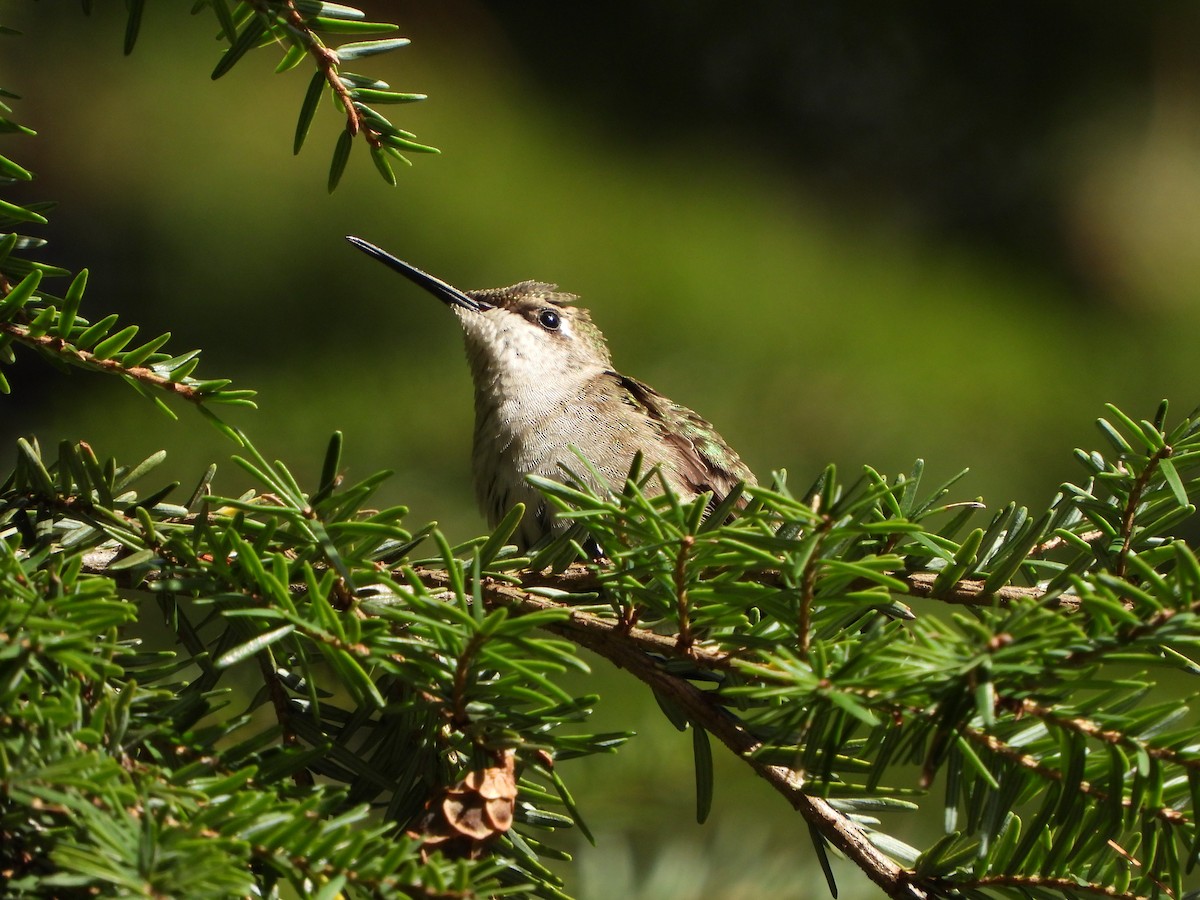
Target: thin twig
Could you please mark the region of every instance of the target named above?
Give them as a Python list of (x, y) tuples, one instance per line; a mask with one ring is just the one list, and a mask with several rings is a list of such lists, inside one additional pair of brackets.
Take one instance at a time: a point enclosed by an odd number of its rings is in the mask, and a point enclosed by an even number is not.
[[(282, 743), (288, 747), (297, 747), (302, 743), (291, 724), (291, 706), (289, 697), (276, 671), (273, 655), (268, 647), (262, 652), (255, 654), (263, 681), (275, 713), (276, 720), (280, 726)], [(294, 771), (292, 778), (295, 784), (301, 787), (311, 787), (314, 783), (312, 772), (306, 767), (300, 767)]]
[(172, 380), (145, 366), (127, 367), (114, 358), (99, 359), (91, 352), (77, 348), (59, 337), (50, 335), (33, 335), (23, 326), (11, 323), (0, 323), (0, 334), (6, 335), (21, 344), (53, 354), (72, 364), (116, 373), (137, 381), (145, 385), (171, 393), (195, 403), (200, 403), (209, 399), (205, 393), (188, 384)]
[[(1013, 602), (1041, 600), (1047, 592), (1040, 587), (1004, 586), (990, 593), (984, 590), (984, 580), (963, 579), (938, 596), (937, 600), (962, 605), (1007, 605)], [(525, 586), (550, 586), (573, 593), (597, 592), (604, 585), (594, 571), (583, 565), (577, 564), (569, 567), (564, 572), (551, 574), (530, 573), (521, 580)], [(933, 597), (932, 589), (938, 573), (916, 572), (893, 572), (888, 574), (905, 582), (911, 595), (921, 597)], [(748, 574), (747, 579), (764, 585), (784, 587), (779, 572), (771, 570)], [(1056, 604), (1066, 612), (1075, 612), (1080, 606), (1079, 597), (1063, 593), (1055, 599)]]
[(690, 649), (694, 641), (690, 625), (689, 607), (686, 572), (688, 554), (695, 542), (694, 536), (686, 535), (681, 539), (674, 571), (674, 585), (677, 604), (678, 628), (677, 646), (684, 651)]
[[(1035, 546), (1028, 552), (1030, 557), (1043, 555), (1067, 543), (1067, 540), (1060, 535), (1056, 535)], [(1080, 540), (1089, 544), (1104, 537), (1106, 533), (1098, 529), (1093, 529), (1074, 536)]]
[[(807, 661), (811, 637), (811, 617), (819, 566), (821, 545), (835, 522), (830, 516), (824, 515), (818, 528), (812, 533), (812, 540), (816, 543), (812, 548), (802, 574), (799, 589), (799, 605), (797, 619), (798, 655)], [(814, 500), (814, 512), (816, 512), (816, 502), (819, 497)]]
[(1124, 577), (1134, 534), (1137, 508), (1141, 501), (1142, 495), (1152, 476), (1162, 461), (1172, 455), (1174, 449), (1166, 443), (1150, 457), (1145, 467), (1133, 484), (1122, 514), (1122, 526), (1123, 544), (1113, 568), (1117, 577)]
[[(766, 764), (755, 756), (763, 744), (712, 695), (665, 671), (645, 649), (651, 647), (677, 655), (676, 640), (639, 629), (623, 630), (618, 622), (566, 607), (560, 603), (530, 595), (520, 587), (488, 579), (480, 586), (485, 604), (505, 605), (517, 613), (566, 608), (567, 618), (545, 625), (547, 629), (599, 654), (627, 671), (678, 706), (694, 724), (704, 728), (741, 758), (791, 804), (822, 836), (863, 870), (889, 897), (923, 900), (929, 896), (924, 891), (908, 882), (909, 872), (874, 847), (861, 828), (822, 799), (806, 793), (801, 775), (786, 767)], [(438, 570), (421, 570), (420, 577), (430, 588), (449, 589), (449, 576)]]
[(466, 711), (466, 702), (467, 682), (475, 656), (484, 640), (480, 635), (476, 634), (468, 643), (458, 658), (456, 664), (452, 690), (452, 704), (451, 719), (454, 724), (461, 727), (470, 721)]
[[(1009, 585), (1003, 586), (992, 592), (985, 591), (985, 580), (964, 579), (957, 582), (947, 590), (938, 593), (936, 599), (953, 604), (966, 605), (1005, 606), (1013, 602), (1041, 600), (1047, 593), (1043, 588)], [(926, 572), (895, 573), (895, 577), (901, 578), (907, 585), (912, 596), (934, 597), (933, 588), (938, 573)], [(1079, 597), (1063, 593), (1054, 600), (1060, 608), (1068, 612), (1075, 612), (1080, 606)]]
[[(963, 728), (962, 733), (974, 742), (985, 747), (990, 751), (1036, 773), (1047, 780), (1056, 781), (1064, 784), (1066, 789), (1075, 791), (1093, 797), (1102, 805), (1110, 799), (1108, 792), (1096, 787), (1086, 780), (1066, 784), (1063, 771), (1046, 766), (1037, 760), (993, 735), (970, 728)], [(1159, 819), (1173, 826), (1185, 825), (1190, 821), (1185, 815), (1170, 807), (1154, 807), (1147, 810)], [(1130, 808), (1134, 805), (1129, 797), (1122, 797), (1120, 801), (1123, 808)]]
[[(287, 0), (287, 25), (305, 45), (309, 54), (314, 60), (319, 70), (344, 109), (346, 117), (346, 131), (353, 137), (362, 132), (373, 147), (381, 144), (378, 133), (367, 125), (356, 106), (348, 88), (338, 73), (340, 60), (335, 49), (326, 46), (308, 25), (303, 13), (296, 8), (293, 0)], [(268, 6), (260, 0), (252, 0), (253, 4), (262, 14), (273, 15)]]
[(1081, 717), (1060, 715), (1026, 698), (1014, 704), (1015, 709), (1019, 714), (1032, 716), (1064, 730), (1071, 731), (1111, 745), (1125, 746), (1138, 752), (1144, 752), (1149, 756), (1194, 771), (1200, 771), (1200, 758), (1183, 756), (1170, 748), (1152, 745), (1116, 730), (1104, 728), (1094, 721)]
[(991, 887), (995, 888), (1008, 887), (1027, 890), (1039, 888), (1063, 892), (1066, 896), (1085, 894), (1117, 900), (1150, 900), (1145, 896), (1123, 891), (1111, 886), (1093, 883), (1082, 883), (1070, 878), (1029, 875), (994, 875), (974, 878), (952, 879), (938, 877), (930, 880), (936, 885), (948, 892), (957, 893), (974, 889)]

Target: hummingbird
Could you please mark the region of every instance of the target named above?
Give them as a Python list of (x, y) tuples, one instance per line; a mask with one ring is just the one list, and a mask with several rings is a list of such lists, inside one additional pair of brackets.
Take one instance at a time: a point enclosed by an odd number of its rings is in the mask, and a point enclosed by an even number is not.
[[(639, 381), (615, 371), (606, 341), (587, 310), (575, 304), (577, 295), (559, 291), (556, 284), (528, 280), (504, 288), (462, 291), (360, 238), (347, 235), (349, 243), (393, 269), (444, 302), (459, 321), (474, 385), (475, 415), (472, 462), (476, 499), (492, 528), (520, 501), (527, 510), (513, 538), (523, 550), (566, 529), (570, 523), (558, 519), (540, 492), (525, 479), (530, 474), (562, 482), (566, 473), (582, 468), (574, 449), (587, 459), (609, 485), (623, 484), (637, 454), (681, 500), (687, 501), (710, 492), (710, 510), (740, 482), (755, 483), (752, 472), (707, 420)], [(596, 492), (607, 489), (586, 472), (585, 483)]]

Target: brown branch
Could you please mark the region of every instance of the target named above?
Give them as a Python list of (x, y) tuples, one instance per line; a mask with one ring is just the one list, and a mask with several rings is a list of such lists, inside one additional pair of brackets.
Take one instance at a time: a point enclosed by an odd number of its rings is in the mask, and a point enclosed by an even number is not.
[(457, 726), (463, 726), (470, 721), (466, 711), (466, 701), (467, 683), (475, 656), (484, 640), (477, 634), (468, 643), (457, 659), (452, 687), (451, 704), (451, 721)]
[[(284, 746), (295, 747), (300, 745), (300, 739), (291, 724), (291, 710), (289, 697), (275, 669), (274, 659), (268, 647), (266, 651), (255, 654), (263, 681), (273, 708), (277, 722), (281, 729), (281, 739)], [(292, 777), (295, 784), (301, 787), (311, 787), (314, 783), (312, 772), (305, 766), (296, 770)]]
[(1119, 648), (1151, 634), (1164, 626), (1176, 616), (1182, 613), (1200, 614), (1200, 599), (1190, 604), (1176, 608), (1161, 609), (1138, 624), (1119, 629), (1112, 635), (1107, 643), (1101, 643), (1096, 638), (1096, 644), (1088, 649), (1073, 651), (1059, 660), (1059, 665), (1067, 668), (1076, 667), (1088, 663), (1110, 651)]
[[(624, 628), (619, 622), (529, 594), (527, 588), (550, 584), (562, 590), (589, 592), (600, 586), (594, 573), (579, 564), (556, 576), (530, 573), (520, 585), (487, 578), (481, 586), (485, 605), (503, 605), (518, 613), (557, 609), (567, 611), (567, 619), (548, 625), (547, 629), (601, 655), (676, 703), (693, 721), (709, 731), (746, 762), (833, 844), (861, 867), (889, 896), (917, 897), (921, 889), (909, 881), (912, 874), (873, 849), (860, 829), (821, 800), (804, 792), (801, 775), (785, 767), (765, 765), (753, 757), (762, 744), (709, 692), (701, 691), (686, 680), (666, 673), (655, 659), (660, 656), (687, 658), (713, 669), (737, 668), (744, 673), (751, 664), (741, 662), (735, 654), (696, 643), (684, 649), (676, 638), (635, 627)], [(1064, 772), (1048, 766), (993, 735), (965, 727), (960, 734), (991, 752), (1007, 759), (1049, 781), (1064, 782)], [(1109, 743), (1130, 740), (1084, 720), (1062, 720), (1026, 700), (1017, 709)], [(1188, 825), (1190, 819), (1171, 807), (1160, 807), (1146, 811), (1170, 826)], [(440, 590), (450, 589), (450, 580), (443, 571), (421, 569), (417, 576), (429, 587)], [(1085, 780), (1068, 787), (1103, 803), (1109, 799), (1108, 793)], [(917, 593), (931, 589), (934, 576), (916, 572), (904, 578)], [(1200, 768), (1200, 761), (1185, 763), (1171, 751), (1160, 748), (1147, 751), (1159, 758)], [(936, 715), (937, 708), (922, 710), (893, 706), (893, 714)], [(1007, 599), (1036, 597), (1036, 589), (1013, 588)], [(774, 673), (768, 667), (753, 664), (754, 676), (770, 682)], [(1090, 892), (1113, 897), (1133, 897), (1096, 886)], [(981, 583), (958, 588), (966, 597), (981, 590)], [(1168, 610), (1156, 617), (1158, 625), (1166, 621), (1174, 611)], [(1122, 807), (1131, 808), (1132, 799), (1121, 797)], [(861, 696), (881, 700), (872, 691)], [(1055, 888), (1054, 879), (1046, 879), (1044, 885)], [(994, 885), (1000, 886), (1002, 876), (995, 876)]]
[(192, 386), (160, 375), (151, 368), (146, 366), (126, 367), (116, 359), (99, 359), (91, 352), (77, 348), (58, 336), (46, 335), (33, 335), (23, 326), (11, 323), (0, 323), (0, 333), (8, 336), (21, 344), (53, 354), (72, 364), (126, 376), (148, 386), (174, 394), (192, 402), (201, 403), (207, 399), (206, 395)]
[[(716, 670), (730, 669), (736, 658), (733, 654), (717, 649), (711, 644), (693, 642), (684, 654), (676, 637), (637, 627), (619, 619), (609, 619), (556, 602), (533, 596), (528, 590), (540, 587), (550, 587), (570, 593), (589, 593), (600, 589), (600, 585), (593, 572), (583, 565), (575, 564), (558, 574), (524, 573), (520, 584), (512, 584), (488, 577), (484, 583), (485, 601), (501, 602), (519, 612), (537, 609), (569, 609), (572, 620), (578, 621), (582, 626), (597, 629), (614, 629), (622, 639), (643, 653), (691, 659)], [(443, 570), (420, 568), (414, 572), (425, 586), (437, 589), (450, 589), (450, 583)]]
[(1145, 896), (1123, 891), (1111, 886), (1092, 883), (1081, 884), (1074, 879), (1059, 877), (1047, 877), (1032, 875), (994, 875), (960, 880), (940, 877), (930, 880), (946, 893), (989, 887), (1011, 887), (1021, 889), (1043, 888), (1062, 892), (1068, 896), (1087, 894), (1117, 900), (1150, 900)]
[[(602, 656), (632, 674), (681, 709), (687, 717), (721, 741), (786, 799), (821, 836), (850, 859), (890, 897), (919, 898), (930, 897), (925, 882), (915, 883), (915, 875), (874, 848), (863, 829), (820, 798), (807, 793), (802, 775), (788, 767), (765, 764), (756, 754), (764, 744), (731, 712), (718, 696), (666, 671), (660, 664), (661, 657), (684, 658), (715, 669), (753, 666), (756, 677), (771, 680), (771, 668), (752, 664), (706, 641), (682, 647), (676, 635), (659, 634), (531, 594), (528, 589), (544, 585), (571, 591), (594, 591), (603, 585), (595, 572), (579, 564), (559, 574), (526, 573), (518, 583), (486, 576), (479, 585), (485, 604), (494, 609), (503, 605), (517, 614), (560, 609), (566, 618), (545, 625), (546, 629)], [(1063, 774), (987, 733), (965, 729), (964, 736), (1046, 779), (1063, 783)], [(453, 586), (444, 570), (407, 570), (429, 589), (448, 590)], [(930, 595), (935, 577), (923, 572), (902, 576), (914, 594)], [(1161, 820), (1177, 826), (1189, 820), (1170, 808), (1149, 811)], [(1069, 786), (1102, 802), (1108, 795), (1086, 781)], [(1159, 627), (1178, 611), (1166, 609), (1136, 629)], [(965, 597), (982, 595), (982, 583), (963, 583), (953, 589)], [(1037, 599), (1036, 588), (1012, 588), (1006, 598)], [(1109, 739), (1097, 725), (1089, 735), (1101, 740)], [(1088, 733), (1089, 727), (1076, 724), (1077, 730)], [(1130, 800), (1121, 797), (1124, 806), (1130, 806)]]
[(686, 651), (693, 645), (694, 641), (690, 625), (688, 596), (687, 591), (686, 568), (688, 554), (695, 542), (694, 536), (686, 535), (681, 539), (674, 571), (674, 586), (677, 604), (678, 626), (677, 646), (681, 649)]
[[(1051, 551), (1067, 543), (1067, 540), (1060, 535), (1056, 535), (1035, 546), (1029, 551), (1029, 556), (1039, 556)], [(1106, 533), (1097, 529), (1087, 531), (1077, 535), (1079, 539), (1089, 544), (1104, 537)]]
[[(801, 577), (798, 615), (797, 620), (798, 653), (801, 659), (807, 660), (811, 636), (811, 624), (812, 604), (815, 597), (819, 558), (819, 552), (824, 539), (835, 522), (827, 515), (822, 515), (819, 527), (814, 531), (812, 538), (815, 542), (805, 566)], [(819, 495), (814, 500), (814, 514), (819, 500)]]
[[(380, 146), (380, 141), (377, 132), (365, 125), (363, 118), (355, 105), (349, 89), (338, 73), (340, 60), (335, 50), (325, 45), (308, 25), (303, 13), (296, 8), (293, 0), (288, 0), (285, 5), (287, 10), (287, 25), (302, 41), (325, 79), (343, 107), (346, 115), (346, 131), (353, 137), (362, 131), (371, 146)], [(260, 13), (270, 15), (269, 7), (260, 0), (251, 0)]]
[[(1063, 783), (1066, 789), (1075, 790), (1094, 798), (1101, 803), (1109, 801), (1109, 794), (1085, 780), (1072, 784), (1066, 784), (1063, 771), (1048, 767), (993, 735), (965, 727), (961, 732), (971, 740), (985, 747), (992, 752), (1036, 773), (1046, 779)], [(1152, 810), (1153, 814), (1162, 821), (1174, 826), (1187, 824), (1190, 820), (1181, 813), (1170, 807), (1157, 807)], [(1121, 797), (1121, 805), (1125, 808), (1133, 808), (1131, 798)]]
[(1141, 497), (1150, 479), (1162, 460), (1173, 455), (1173, 448), (1166, 443), (1150, 457), (1145, 467), (1134, 483), (1122, 513), (1122, 528), (1123, 542), (1114, 567), (1114, 574), (1118, 577), (1124, 577), (1128, 558), (1131, 548), (1134, 532), (1137, 508), (1141, 501)]
[(1059, 728), (1077, 733), (1111, 745), (1118, 745), (1145, 752), (1149, 756), (1188, 769), (1200, 771), (1200, 758), (1182, 756), (1170, 748), (1151, 745), (1118, 731), (1104, 728), (1094, 721), (1082, 717), (1062, 716), (1028, 699), (1024, 699), (1013, 705), (1018, 713), (1031, 716), (1052, 724)]
[(375, 145), (379, 144), (378, 133), (371, 129), (364, 129), (363, 120), (345, 83), (337, 72), (340, 62), (335, 51), (322, 45), (310, 47), (310, 53), (315, 59), (327, 82), (343, 107), (346, 117), (346, 131), (353, 137), (363, 130), (369, 142)]
[[(949, 589), (937, 595), (936, 599), (960, 605), (991, 605), (996, 602), (1003, 606), (1018, 601), (1039, 601), (1047, 594), (1042, 588), (1008, 585), (990, 594), (984, 591), (984, 580), (963, 579)], [(598, 591), (604, 586), (602, 580), (588, 567), (577, 564), (560, 573), (547, 575), (540, 573), (528, 573), (522, 580), (523, 586), (550, 586), (573, 593), (586, 593)], [(897, 572), (888, 574), (903, 581), (912, 596), (935, 598), (932, 590), (937, 574), (924, 572)], [(761, 584), (783, 588), (783, 583), (777, 571), (763, 571), (747, 577)], [(1056, 601), (1065, 612), (1076, 612), (1081, 604), (1077, 596), (1065, 594), (1059, 596)]]
[[(958, 581), (947, 590), (934, 595), (933, 588), (938, 573), (917, 572), (913, 573), (893, 573), (905, 582), (913, 596), (926, 597), (960, 605), (990, 605), (997, 603), (1002, 606), (1018, 601), (1036, 601), (1045, 597), (1046, 591), (1040, 588), (1009, 585), (1003, 586), (990, 593), (984, 590), (984, 580), (965, 579)], [(1061, 609), (1067, 612), (1076, 612), (1080, 605), (1079, 597), (1063, 593), (1056, 601)]]
[[(568, 611), (565, 620), (546, 624), (546, 629), (598, 654), (626, 670), (678, 706), (691, 721), (717, 738), (783, 796), (820, 835), (852, 861), (890, 897), (922, 900), (930, 895), (909, 881), (910, 873), (874, 847), (860, 827), (820, 798), (806, 793), (801, 775), (789, 768), (764, 763), (755, 756), (763, 744), (715, 698), (682, 678), (668, 674), (647, 652), (678, 654), (676, 640), (637, 628), (624, 629), (619, 623), (564, 606), (558, 602), (533, 596), (521, 588), (486, 577), (480, 586), (485, 604), (505, 606), (520, 614), (555, 609)], [(422, 569), (418, 574), (424, 584), (437, 590), (449, 589), (452, 583), (444, 571)]]
[[(620, 638), (644, 653), (689, 658), (701, 665), (717, 670), (736, 668), (744, 673), (753, 668), (753, 676), (769, 683), (776, 673), (762, 664), (741, 663), (737, 654), (694, 643), (683, 655), (677, 640), (644, 629), (620, 630)], [(574, 565), (556, 577), (531, 573), (520, 586), (493, 582), (485, 588), (485, 602), (491, 594), (499, 601), (519, 610), (531, 599), (524, 588), (549, 584), (570, 592), (590, 592), (599, 588), (595, 574), (582, 565)], [(1172, 750), (1145, 746), (1118, 732), (1105, 730), (1089, 720), (1060, 717), (1029, 700), (1016, 701), (1015, 710), (1102, 741), (1144, 748), (1150, 756), (1189, 768), (1200, 769), (1200, 760), (1184, 759)], [(1047, 767), (986, 732), (965, 728), (961, 732), (973, 741), (1049, 779), (1061, 780), (1063, 773)], [(572, 611), (571, 619), (581, 629), (617, 631), (614, 622), (582, 611)], [(911, 573), (903, 577), (915, 594), (929, 596), (935, 576), (927, 573)], [(1164, 610), (1133, 629), (1137, 636), (1161, 626), (1176, 614), (1178, 610)], [(1154, 811), (1158, 818), (1176, 825), (1189, 821), (1174, 809), (1164, 807)], [(418, 574), (425, 583), (443, 588), (450, 584), (437, 571), (423, 570)], [(1037, 599), (1037, 589), (1015, 587), (1007, 590), (1007, 599)], [(982, 592), (982, 582), (961, 583), (954, 590), (965, 597)], [(896, 714), (933, 715), (937, 708), (923, 710), (897, 706), (891, 710)], [(1107, 795), (1083, 781), (1079, 790), (1103, 800)], [(867, 700), (880, 701), (874, 691), (849, 691)], [(537, 609), (563, 608), (561, 603), (537, 600)], [(1189, 609), (1200, 613), (1200, 600)], [(1078, 598), (1059, 598), (1074, 600), (1073, 609), (1078, 607)], [(787, 680), (782, 673), (778, 673), (779, 682)], [(1000, 699), (1001, 705), (1014, 706)], [(1130, 806), (1126, 798), (1122, 805)]]

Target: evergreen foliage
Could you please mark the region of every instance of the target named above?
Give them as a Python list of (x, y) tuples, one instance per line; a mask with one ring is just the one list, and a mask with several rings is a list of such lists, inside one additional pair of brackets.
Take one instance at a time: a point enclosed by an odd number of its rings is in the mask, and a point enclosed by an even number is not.
[[(44, 221), (44, 206), (0, 202), (0, 364), (22, 347), (51, 362), (121, 379), (171, 413), (170, 395), (188, 400), (237, 445), (231, 460), (255, 479), (256, 491), (223, 497), (211, 466), (189, 493), (154, 479), (161, 453), (133, 465), (100, 458), (86, 442), (43, 449), (34, 438), (18, 440), (15, 468), (0, 483), (0, 877), (7, 896), (275, 896), (287, 888), (306, 896), (566, 896), (546, 860), (565, 859), (553, 832), (584, 825), (558, 763), (618, 748), (629, 736), (586, 732), (593, 697), (568, 694), (557, 676), (584, 667), (575, 650), (592, 649), (652, 688), (669, 720), (694, 736), (698, 818), (712, 801), (714, 738), (765, 779), (804, 819), (833, 888), (828, 853), (843, 853), (891, 897), (1184, 897), (1197, 856), (1200, 735), (1186, 698), (1169, 686), (1197, 673), (1200, 561), (1177, 534), (1200, 476), (1200, 418), (1135, 420), (1112, 407), (1100, 422), (1105, 451), (1076, 452), (1084, 473), (1043, 511), (951, 500), (954, 483), (927, 488), (921, 466), (892, 478), (869, 469), (847, 481), (831, 468), (800, 492), (780, 472), (771, 485), (733, 494), (715, 511), (643, 491), (657, 473), (637, 471), (602, 495), (581, 490), (577, 478), (537, 484), (576, 529), (525, 557), (508, 545), (520, 508), (493, 533), (454, 547), (433, 525), (409, 529), (403, 509), (368, 506), (388, 472), (345, 484), (340, 435), (332, 437), (318, 483), (299, 485), (284, 462), (265, 460), (247, 435), (218, 418), (222, 405), (252, 405), (252, 392), (194, 376), (200, 354), (168, 352), (169, 334), (135, 346), (137, 327), (82, 314), (86, 271), (54, 296), (41, 283), (69, 273), (29, 257), (43, 242), (15, 231)], [(342, 62), (402, 46), (401, 38), (327, 47), (318, 35), (388, 32), (350, 8), (319, 2), (196, 3), (214, 17), (228, 43), (214, 78), (258, 45), (285, 48), (280, 70), (307, 62), (315, 68), (297, 128), (297, 149), (326, 89), (347, 117), (329, 176), (335, 186), (354, 138), (365, 139), (385, 180), (394, 181), (388, 159), (423, 148), (367, 105), (420, 99), (340, 69)], [(942, 805), (945, 837), (922, 849), (902, 842), (903, 815), (923, 802)], [(126, 49), (133, 47), (144, 2), (130, 2)], [(0, 157), (6, 184), (33, 177), (19, 164)], [(0, 131), (29, 133), (6, 117)]]

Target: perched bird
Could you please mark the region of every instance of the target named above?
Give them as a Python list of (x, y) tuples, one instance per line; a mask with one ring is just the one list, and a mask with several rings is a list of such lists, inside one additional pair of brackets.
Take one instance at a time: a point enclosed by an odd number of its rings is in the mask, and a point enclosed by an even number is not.
[(572, 448), (576, 448), (614, 488), (623, 485), (636, 453), (641, 452), (645, 472), (656, 466), (671, 490), (686, 501), (710, 491), (716, 504), (739, 482), (754, 482), (752, 472), (706, 420), (640, 382), (615, 371), (605, 339), (585, 308), (572, 305), (577, 298), (549, 283), (526, 281), (500, 289), (461, 291), (360, 238), (348, 236), (347, 241), (441, 299), (457, 317), (463, 332), (476, 395), (472, 467), (477, 500), (490, 525), (495, 526), (518, 501), (527, 509), (514, 538), (523, 549), (570, 524), (557, 521), (542, 495), (525, 480), (531, 474), (563, 482), (566, 470), (590, 479)]

